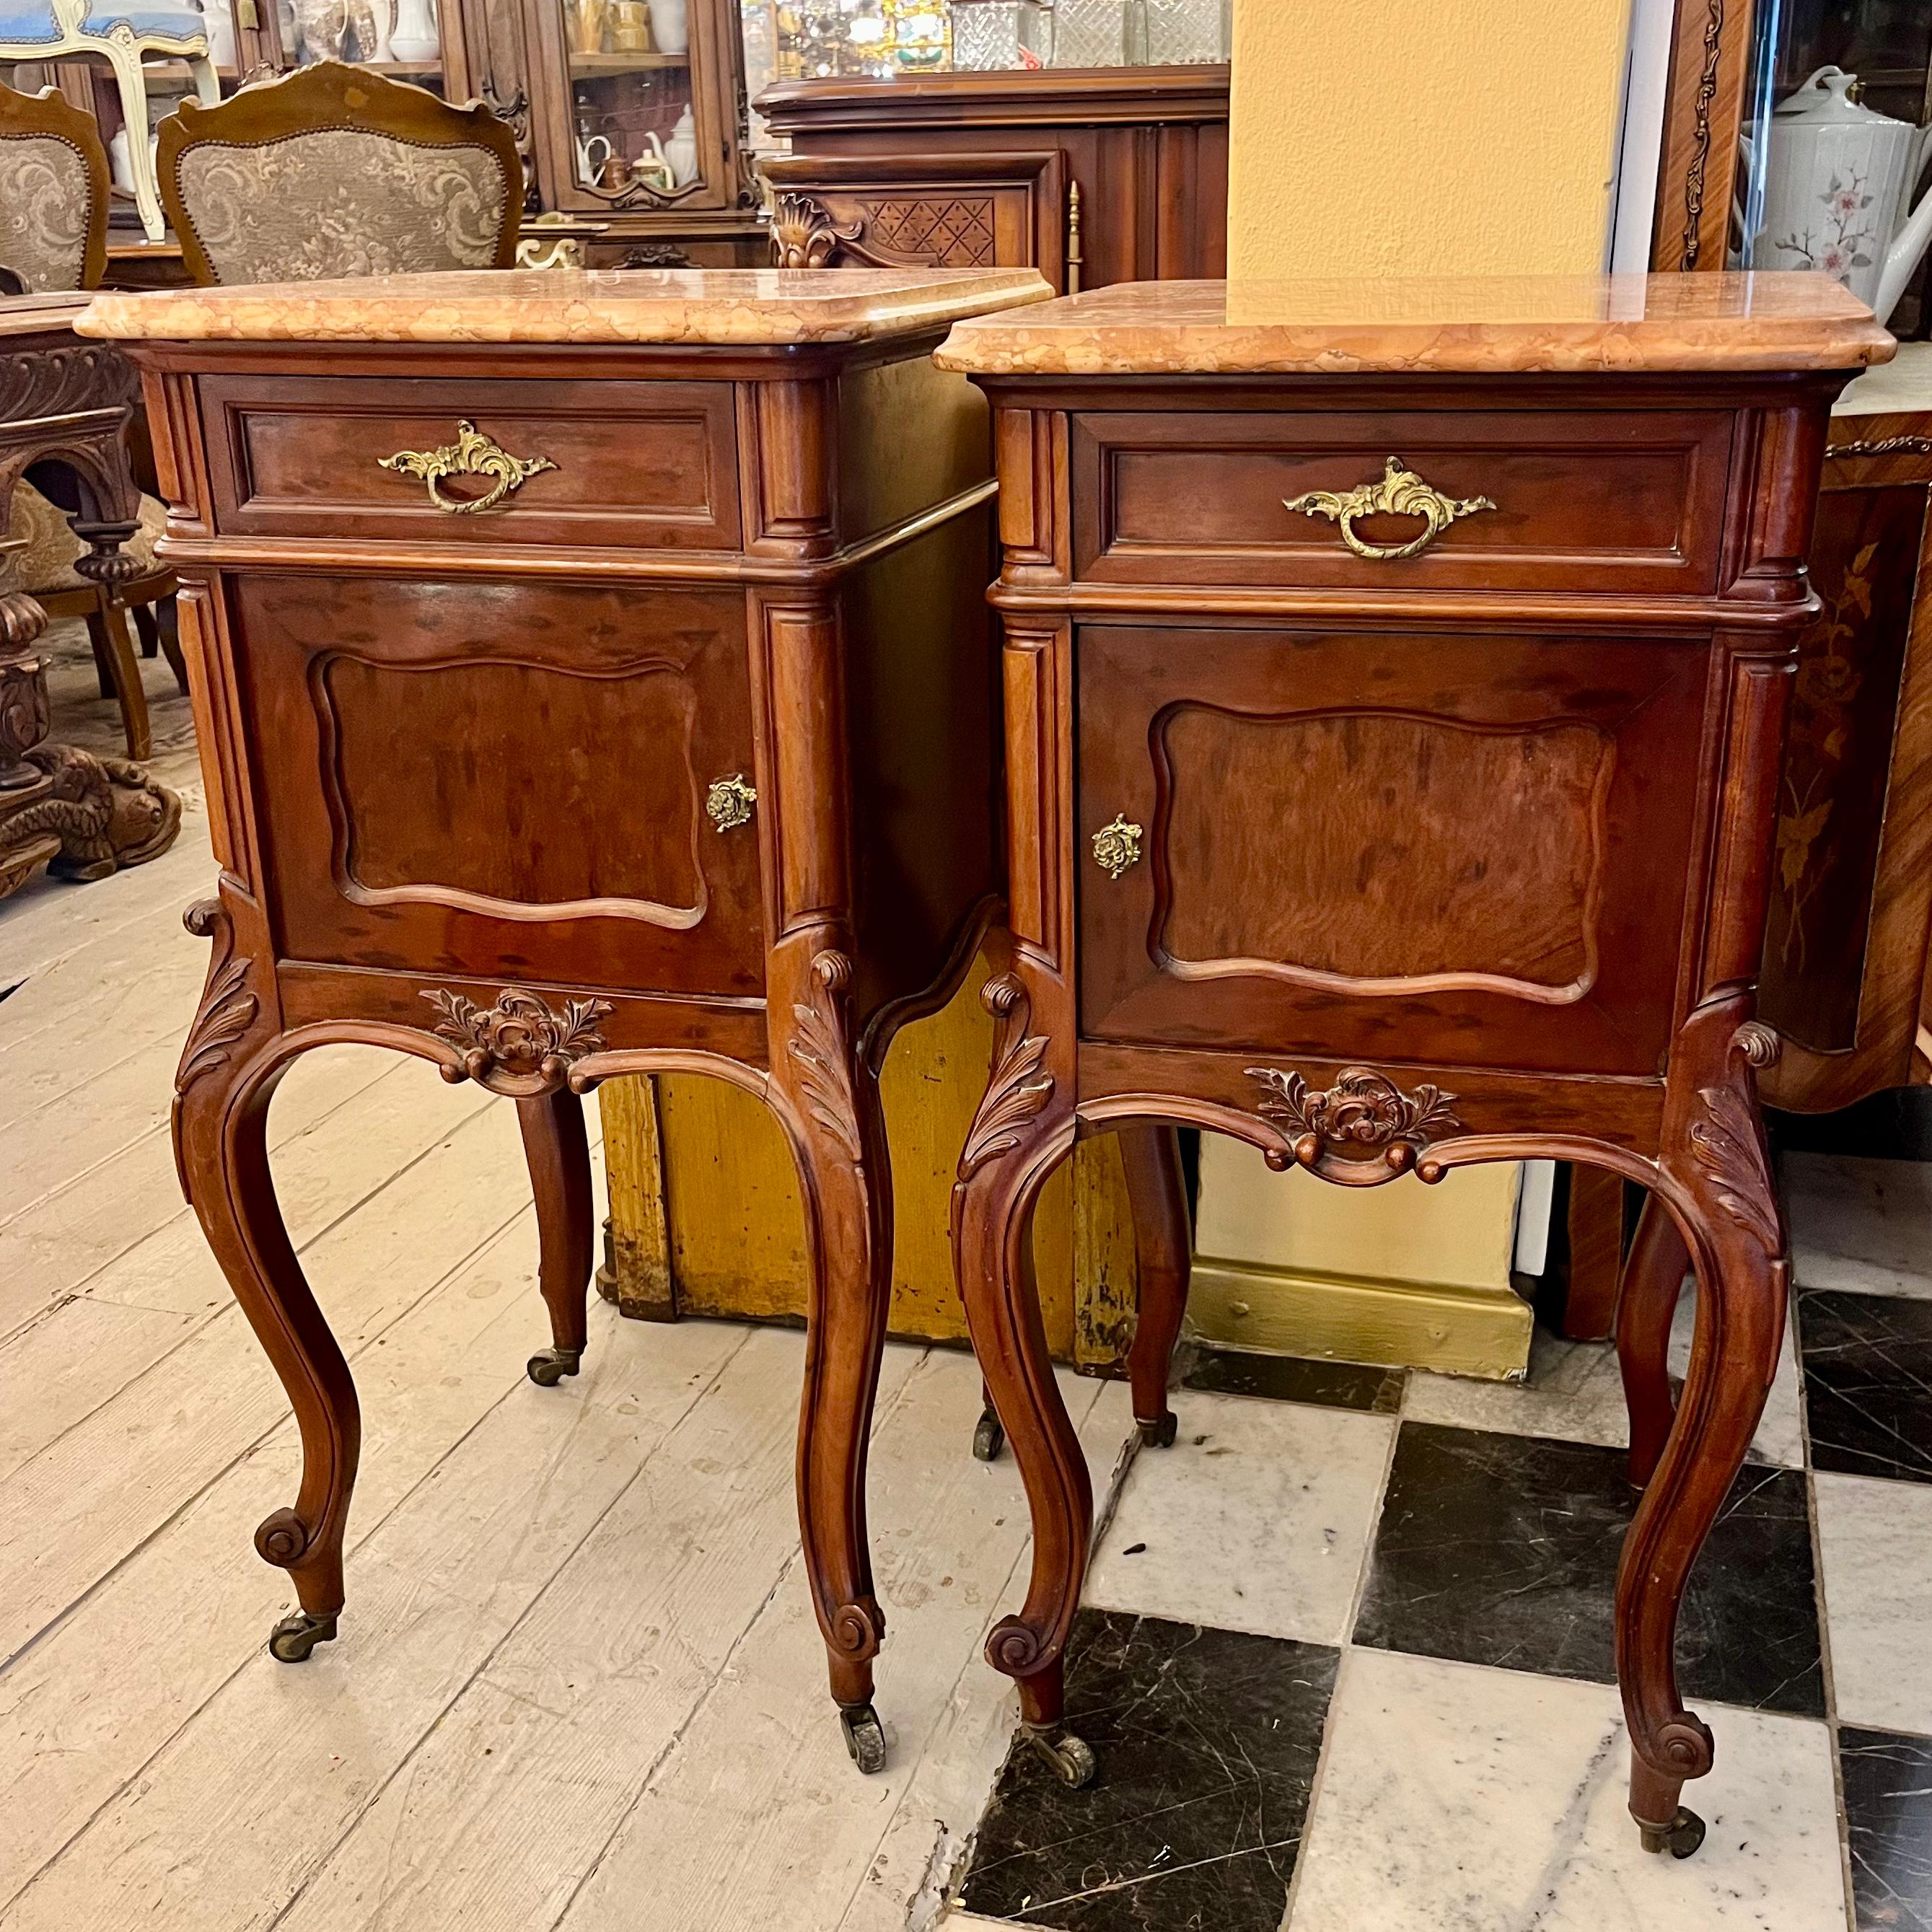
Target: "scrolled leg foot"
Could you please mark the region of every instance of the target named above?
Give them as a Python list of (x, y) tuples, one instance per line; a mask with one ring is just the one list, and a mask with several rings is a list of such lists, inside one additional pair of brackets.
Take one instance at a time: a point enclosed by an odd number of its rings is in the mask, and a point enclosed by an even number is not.
[(290, 1664), (306, 1660), (318, 1643), (334, 1640), (338, 1631), (337, 1615), (317, 1616), (299, 1610), (280, 1619), (274, 1627), (269, 1640), (270, 1653), (280, 1661)]
[(583, 1349), (552, 1347), (539, 1351), (528, 1359), (526, 1371), (531, 1382), (542, 1387), (555, 1387), (565, 1376), (578, 1374)]
[(994, 1408), (988, 1403), (983, 1409), (975, 1430), (972, 1452), (975, 1459), (986, 1464), (998, 1461), (1006, 1442), (1005, 1432)]
[(839, 1720), (848, 1754), (862, 1774), (872, 1775), (884, 1769), (887, 1751), (881, 1724), (871, 1702), (841, 1707)]
[(1091, 1748), (1082, 1739), (1070, 1732), (1056, 1731), (1058, 1727), (1025, 1724), (1022, 1726), (1022, 1738), (1033, 1751), (1044, 1760), (1059, 1780), (1071, 1789), (1081, 1789), (1090, 1783), (1096, 1774), (1097, 1762)]

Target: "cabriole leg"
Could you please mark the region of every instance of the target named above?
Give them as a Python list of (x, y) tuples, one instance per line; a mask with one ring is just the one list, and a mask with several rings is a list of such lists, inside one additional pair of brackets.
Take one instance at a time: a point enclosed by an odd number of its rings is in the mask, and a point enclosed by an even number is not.
[(1616, 1628), (1618, 1671), (1633, 1748), (1630, 1804), (1646, 1849), (1688, 1856), (1702, 1840), (1702, 1822), (1678, 1804), (1683, 1783), (1710, 1771), (1714, 1749), (1708, 1728), (1682, 1706), (1676, 1676), (1674, 1648), (1679, 1605), (1693, 1564), (1726, 1500), (1762, 1412), (1782, 1346), (1789, 1276), (1783, 1232), (1744, 1049), (1732, 1046), (1724, 1075), (1688, 1094), (1662, 1162), (1700, 1287), (1689, 1372), (1664, 1447), (1624, 1541), (1618, 1579)]
[(1674, 1412), (1667, 1369), (1670, 1335), (1690, 1257), (1682, 1232), (1658, 1196), (1647, 1196), (1624, 1269), (1616, 1316), (1616, 1340), (1630, 1426), (1629, 1476), (1640, 1490), (1648, 1483), (1661, 1456)]
[(540, 1243), (539, 1287), (550, 1315), (553, 1345), (530, 1358), (526, 1372), (540, 1386), (554, 1386), (563, 1376), (577, 1374), (586, 1343), (586, 1302), (593, 1262), (594, 1222), (590, 1168), (582, 1100), (566, 1088), (555, 1092), (519, 1099), (515, 1102), (534, 1192)]
[(1133, 1217), (1138, 1279), (1138, 1316), (1129, 1364), (1133, 1411), (1142, 1440), (1151, 1447), (1169, 1447), (1175, 1438), (1176, 1419), (1166, 1398), (1172, 1360), (1185, 1314), (1191, 1264), (1192, 1234), (1177, 1130), (1166, 1124), (1152, 1123), (1123, 1128), (1118, 1136)]
[(1034, 1540), (1031, 1575), (1022, 1610), (997, 1624), (986, 1646), (988, 1661), (1018, 1683), (1024, 1733), (1070, 1784), (1084, 1784), (1094, 1772), (1093, 1754), (1079, 1738), (1059, 1734), (1064, 1713), (1064, 1651), (1088, 1559), (1093, 1503), (1087, 1462), (1058, 1388), (1044, 1333), (1033, 1264), (1032, 1216), (1040, 1190), (1073, 1140), (1071, 1118), (1042, 1111), (1053, 1083), (1040, 1070), (1046, 1042), (1025, 1036), (1028, 1000), (1017, 980), (993, 980), (982, 996), (1002, 1026), (993, 1082), (970, 1135), (953, 1199), (955, 1262), (974, 1348), (1016, 1456), (1029, 1502)]
[(313, 1296), (287, 1234), (274, 1194), (265, 1141), (268, 1107), (274, 1088), (291, 1060), (278, 1059), (272, 1007), (254, 961), (233, 956), (230, 920), (217, 901), (190, 909), (189, 929), (216, 940), (207, 986), (178, 1072), (172, 1132), (182, 1188), (242, 1309), (283, 1383), (295, 1412), (303, 1449), (302, 1478), (294, 1505), (274, 1511), (256, 1529), (254, 1544), (262, 1558), (290, 1572), (302, 1607), (276, 1625), (269, 1640), (273, 1654), (285, 1662), (304, 1660), (318, 1642), (334, 1638), (344, 1599), (342, 1549), (359, 1451), (359, 1408), (347, 1364)]

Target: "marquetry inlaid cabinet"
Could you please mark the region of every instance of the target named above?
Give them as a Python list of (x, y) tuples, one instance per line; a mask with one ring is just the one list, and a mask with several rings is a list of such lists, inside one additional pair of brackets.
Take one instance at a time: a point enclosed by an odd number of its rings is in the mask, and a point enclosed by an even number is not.
[[(1676, 1243), (1676, 1270), (1638, 1266), (1619, 1333), (1641, 1500), (1625, 1544), (1617, 1592), (1617, 1658), (1633, 1750), (1630, 1803), (1648, 1849), (1689, 1853), (1703, 1832), (1678, 1793), (1712, 1763), (1712, 1733), (1679, 1697), (1673, 1640), (1684, 1581), (1738, 1472), (1780, 1355), (1788, 1265), (1754, 1088), (1778, 1040), (1754, 1016), (1783, 730), (1798, 638), (1815, 608), (1804, 575), (1831, 402), (1851, 374), (1892, 350), (1865, 308), (1822, 276), (1682, 276), (1117, 287), (960, 325), (938, 358), (982, 385), (996, 412), (1012, 970), (988, 985), (1000, 1046), (958, 1170), (955, 1252), (975, 1348), (1027, 1482), (1036, 1542), (1025, 1604), (992, 1630), (988, 1658), (1018, 1682), (1026, 1731), (1073, 1784), (1093, 1758), (1064, 1722), (1064, 1656), (1091, 1533), (1088, 1468), (1047, 1364), (1028, 1266), (1028, 1220), (1044, 1179), (1082, 1137), (1154, 1120), (1224, 1132), (1328, 1180), (1362, 1187), (1480, 1161), (1550, 1156), (1607, 1168), (1649, 1191), (1646, 1256)], [(1135, 1413), (1150, 1443), (1173, 1441), (1164, 1379), (1180, 1312), (1144, 1291), (1132, 1366)], [(1665, 1358), (1686, 1255), (1700, 1280), (1696, 1346), (1674, 1410)]]
[(189, 918), (214, 957), (178, 1075), (175, 1138), (184, 1191), (295, 1407), (304, 1450), (300, 1492), (260, 1526), (257, 1550), (290, 1572), (301, 1600), (271, 1646), (292, 1661), (337, 1632), (359, 1423), (350, 1374), (284, 1231), (266, 1161), (264, 1115), (277, 1082), (304, 1049), (349, 1039), (391, 1046), (515, 1100), (534, 1178), (552, 1341), (530, 1364), (542, 1384), (578, 1371), (593, 1226), (580, 1094), (611, 1075), (672, 1071), (723, 1078), (770, 1108), (796, 1162), (812, 1274), (797, 1478), (806, 1562), (850, 1745), (866, 1769), (884, 1762), (871, 1663), (884, 1633), (865, 1538), (864, 1456), (890, 1282), (891, 1186), (876, 1077), (894, 1030), (958, 983), (998, 904), (993, 705), (984, 593), (993, 537), (988, 413), (976, 391), (929, 359), (952, 319), (1045, 296), (1031, 273), (583, 273), (550, 269), (106, 298), (82, 326), (123, 338), (143, 371), (164, 486), (219, 881)]

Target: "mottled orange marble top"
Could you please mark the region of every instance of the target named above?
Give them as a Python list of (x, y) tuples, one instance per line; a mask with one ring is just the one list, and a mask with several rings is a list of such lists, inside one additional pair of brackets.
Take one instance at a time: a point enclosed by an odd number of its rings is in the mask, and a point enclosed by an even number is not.
[(885, 338), (1048, 297), (1049, 286), (1033, 270), (638, 270), (516, 269), (405, 275), (99, 296), (75, 325), (82, 334), (126, 339), (483, 343), (760, 344), (853, 342)]
[(1490, 372), (1851, 368), (1886, 361), (1896, 346), (1862, 303), (1822, 274), (1724, 274), (1466, 278), (1260, 282), (1178, 281), (1117, 285), (1014, 312), (962, 322), (938, 353), (943, 367), (984, 375), (1423, 371)]

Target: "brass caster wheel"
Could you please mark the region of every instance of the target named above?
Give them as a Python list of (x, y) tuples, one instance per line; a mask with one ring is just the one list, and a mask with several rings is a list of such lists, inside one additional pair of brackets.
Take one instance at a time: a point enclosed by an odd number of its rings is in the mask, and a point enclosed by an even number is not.
[(526, 1372), (532, 1382), (542, 1387), (555, 1387), (564, 1376), (578, 1374), (584, 1351), (554, 1347), (541, 1351), (530, 1358), (526, 1364)]
[(1157, 1420), (1137, 1420), (1137, 1425), (1142, 1443), (1148, 1448), (1171, 1448), (1176, 1438), (1178, 1418), (1170, 1411)]
[(1060, 1782), (1073, 1790), (1084, 1787), (1093, 1780), (1097, 1770), (1096, 1760), (1090, 1748), (1081, 1738), (1069, 1732), (1054, 1739), (1046, 1730), (1022, 1726), (1023, 1734), (1030, 1746), (1044, 1759)]
[(286, 1664), (307, 1660), (317, 1643), (333, 1640), (337, 1635), (338, 1620), (337, 1616), (316, 1616), (300, 1610), (281, 1619), (274, 1626), (269, 1641), (269, 1650), (275, 1658)]
[(869, 1775), (884, 1770), (886, 1754), (883, 1730), (872, 1706), (868, 1704), (840, 1707), (840, 1721), (848, 1753), (861, 1773)]
[(1646, 1852), (1658, 1855), (1668, 1851), (1672, 1857), (1681, 1860), (1692, 1856), (1703, 1844), (1706, 1831), (1706, 1822), (1696, 1813), (1680, 1806), (1670, 1824), (1661, 1827), (1640, 1822), (1642, 1847)]
[(973, 1454), (976, 1459), (987, 1464), (998, 1460), (1005, 1443), (1005, 1432), (995, 1411), (989, 1406), (985, 1408), (976, 1427), (973, 1444)]

